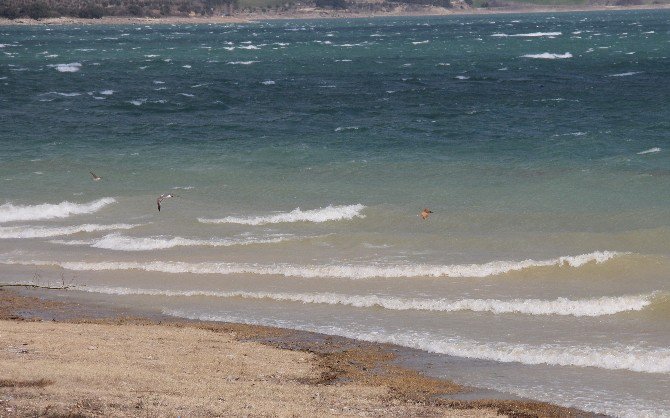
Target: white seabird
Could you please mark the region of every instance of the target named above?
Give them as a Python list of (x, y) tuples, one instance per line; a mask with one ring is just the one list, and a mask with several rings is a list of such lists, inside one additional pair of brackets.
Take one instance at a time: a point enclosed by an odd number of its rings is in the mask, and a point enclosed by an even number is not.
[(157, 198), (157, 206), (159, 213), (161, 209), (161, 202), (165, 199), (176, 197), (176, 195), (169, 193), (167, 194), (163, 194)]

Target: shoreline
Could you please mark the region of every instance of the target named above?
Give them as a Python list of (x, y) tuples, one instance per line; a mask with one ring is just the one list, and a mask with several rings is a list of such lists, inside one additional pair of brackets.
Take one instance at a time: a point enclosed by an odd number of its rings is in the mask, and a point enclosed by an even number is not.
[[(10, 347), (0, 352), (0, 367), (6, 371), (0, 382), (0, 407), (19, 416), (48, 411), (113, 416), (148, 408), (149, 399), (153, 402), (151, 411), (170, 415), (171, 408), (184, 401), (169, 387), (152, 390), (126, 376), (122, 381), (133, 389), (105, 388), (105, 380), (120, 373), (128, 354), (137, 350), (142, 356), (133, 366), (149, 381), (174, 379), (189, 390), (190, 403), (210, 405), (210, 413), (258, 414), (265, 403), (279, 409), (279, 415), (291, 415), (282, 409), (286, 398), (307, 392), (312, 393), (312, 398), (291, 407), (291, 412), (303, 416), (315, 413), (327, 415), (354, 415), (362, 413), (374, 416), (486, 416), (547, 417), (570, 416), (589, 417), (597, 415), (548, 403), (519, 399), (489, 390), (462, 386), (447, 380), (429, 377), (403, 364), (401, 358), (404, 347), (359, 341), (346, 338), (308, 332), (254, 325), (185, 320), (147, 311), (130, 311), (113, 306), (77, 302), (77, 297), (65, 299), (50, 291), (0, 288), (0, 333)], [(231, 391), (238, 391), (244, 405), (231, 401), (211, 406), (211, 392), (197, 385), (205, 376), (189, 369), (174, 377), (171, 370), (181, 367), (182, 357), (169, 358), (180, 352), (197, 352), (197, 356), (188, 359), (190, 367), (196, 368), (210, 359), (229, 358), (232, 350), (242, 361), (229, 361), (226, 370), (206, 371), (209, 385), (225, 385)], [(255, 371), (262, 379), (241, 376), (248, 372), (248, 359), (256, 359)], [(107, 363), (102, 369), (96, 363), (101, 359), (86, 354), (104, 350)], [(301, 376), (284, 379), (280, 374), (293, 373), (293, 366), (303, 371)], [(265, 393), (260, 398), (277, 392), (277, 398), (256, 402), (258, 391)], [(59, 344), (74, 347), (87, 346), (79, 350), (53, 350)], [(168, 358), (151, 376), (155, 359)], [(165, 341), (172, 343), (141, 347), (144, 341)], [(81, 381), (85, 386), (73, 389), (73, 381)], [(281, 373), (272, 368), (278, 364), (284, 364)], [(96, 370), (92, 378), (82, 371)], [(67, 376), (78, 369), (83, 375)], [(268, 364), (261, 364), (266, 357), (273, 360)], [(50, 357), (59, 364), (48, 365)], [(203, 342), (216, 342), (203, 348)], [(69, 381), (64, 389), (62, 381)]]
[(81, 25), (153, 25), (176, 24), (243, 24), (277, 20), (348, 19), (380, 18), (385, 17), (423, 17), (488, 15), (509, 14), (587, 12), (642, 10), (670, 10), (670, 4), (659, 4), (620, 6), (592, 5), (582, 6), (562, 6), (558, 7), (521, 5), (517, 7), (483, 8), (459, 8), (447, 9), (439, 7), (427, 7), (416, 10), (400, 7), (392, 11), (375, 13), (367, 13), (326, 10), (305, 9), (288, 12), (277, 12), (265, 13), (259, 12), (243, 13), (227, 16), (190, 17), (172, 16), (154, 18), (150, 17), (106, 16), (100, 19), (88, 19), (72, 17), (61, 17), (38, 20), (27, 18), (22, 18), (11, 20), (0, 17), (0, 26)]

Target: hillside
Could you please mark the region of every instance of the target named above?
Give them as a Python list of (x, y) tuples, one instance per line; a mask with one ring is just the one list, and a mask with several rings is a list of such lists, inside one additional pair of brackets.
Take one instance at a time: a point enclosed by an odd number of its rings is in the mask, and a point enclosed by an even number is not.
[(501, 8), (512, 9), (537, 6), (568, 7), (591, 6), (622, 6), (662, 4), (669, 4), (670, 0), (301, 0), (297, 1), (291, 0), (2, 0), (0, 7), (0, 18), (12, 19), (23, 18), (41, 19), (54, 17), (101, 18), (105, 16), (151, 17), (156, 18), (178, 16), (184, 17), (234, 15), (240, 13), (273, 13), (289, 13), (298, 9), (331, 10), (349, 11), (360, 13), (380, 13), (392, 11), (401, 7), (405, 10), (420, 10), (430, 8), (457, 8), (461, 9), (476, 8)]

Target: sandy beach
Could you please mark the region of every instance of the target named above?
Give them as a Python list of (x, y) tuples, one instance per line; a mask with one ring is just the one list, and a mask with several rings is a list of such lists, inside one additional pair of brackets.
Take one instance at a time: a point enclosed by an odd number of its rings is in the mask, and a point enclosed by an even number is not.
[(112, 309), (51, 300), (0, 289), (0, 333), (2, 344), (0, 355), (0, 396), (1, 416), (372, 416), (440, 416), (445, 417), (540, 416), (591, 416), (577, 411), (537, 402), (495, 400), (453, 401), (448, 395), (475, 391), (447, 381), (429, 378), (394, 363), (394, 347), (268, 327), (172, 320), (168, 318), (129, 316), (127, 312)]

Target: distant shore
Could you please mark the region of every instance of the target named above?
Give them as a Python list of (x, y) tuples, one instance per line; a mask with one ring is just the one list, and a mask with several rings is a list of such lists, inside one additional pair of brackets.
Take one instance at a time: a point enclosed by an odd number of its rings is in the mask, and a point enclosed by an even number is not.
[(390, 11), (384, 12), (364, 13), (353, 11), (324, 10), (311, 8), (300, 9), (289, 12), (266, 12), (238, 13), (228, 16), (198, 16), (192, 17), (170, 16), (155, 18), (150, 17), (106, 16), (100, 19), (89, 19), (70, 17), (49, 18), (38, 20), (22, 18), (12, 20), (0, 18), (0, 25), (140, 25), (181, 24), (224, 24), (247, 23), (272, 20), (309, 19), (335, 19), (358, 18), (391, 17), (430, 16), (485, 15), (560, 12), (616, 11), (629, 10), (649, 10), (670, 9), (670, 4), (655, 4), (651, 5), (615, 6), (596, 5), (551, 7), (547, 6), (525, 6), (482, 8), (458, 8), (424, 7), (419, 9), (400, 7)]
[[(190, 416), (250, 415), (259, 416), (429, 416), (456, 417), (535, 416), (540, 417), (593, 416), (587, 413), (541, 402), (510, 400), (489, 400), (472, 396), (478, 389), (463, 387), (449, 381), (431, 378), (397, 364), (394, 345), (369, 343), (312, 333), (259, 326), (182, 320), (151, 313), (130, 312), (117, 308), (59, 298), (51, 291), (17, 291), (0, 288), (0, 333), (4, 346), (0, 353), (0, 408), (10, 416), (56, 415), (117, 416)], [(468, 392), (473, 400), (450, 400), (449, 395)]]

